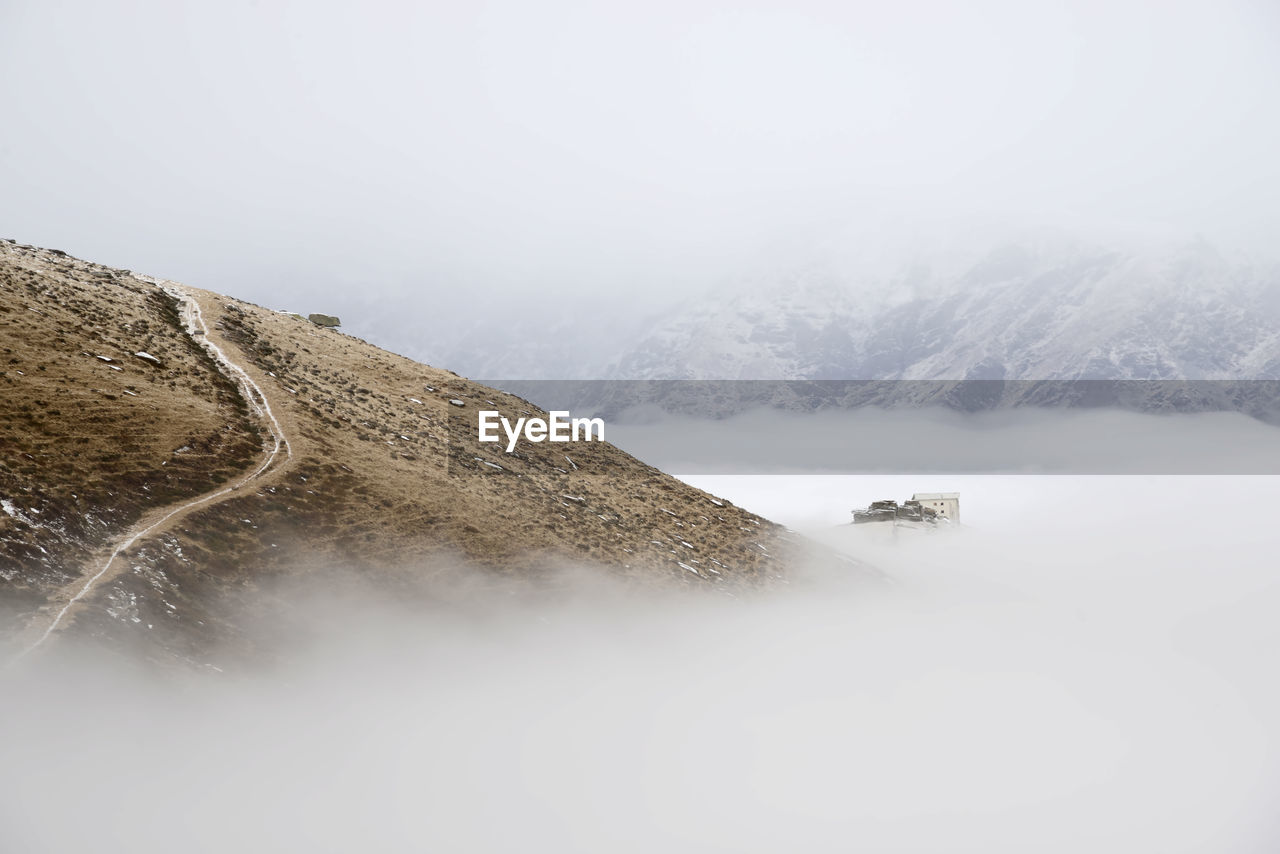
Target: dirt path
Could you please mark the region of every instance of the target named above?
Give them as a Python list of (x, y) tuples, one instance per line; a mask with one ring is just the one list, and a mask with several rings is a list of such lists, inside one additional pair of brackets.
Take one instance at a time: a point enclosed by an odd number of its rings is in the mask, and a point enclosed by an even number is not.
[(123, 566), (123, 560), (117, 566), (117, 558), (141, 539), (153, 533), (167, 523), (191, 510), (239, 491), (264, 476), (279, 459), (283, 450), (285, 462), (293, 458), (290, 445), (261, 388), (243, 368), (230, 359), (218, 344), (210, 338), (210, 332), (204, 321), (202, 309), (194, 293), (177, 283), (144, 276), (138, 277), (155, 285), (178, 301), (182, 308), (181, 318), (186, 332), (212, 356), (225, 376), (233, 381), (256, 416), (262, 420), (272, 438), (272, 446), (254, 471), (235, 483), (174, 506), (153, 510), (123, 535), (101, 566), (86, 579), (77, 579), (52, 595), (44, 609), (33, 620), (27, 631), (34, 635), (47, 612), (62, 602), (62, 606), (51, 618), (41, 634), (18, 655), (17, 661), (42, 646), (65, 621), (72, 608), (102, 582), (115, 577)]

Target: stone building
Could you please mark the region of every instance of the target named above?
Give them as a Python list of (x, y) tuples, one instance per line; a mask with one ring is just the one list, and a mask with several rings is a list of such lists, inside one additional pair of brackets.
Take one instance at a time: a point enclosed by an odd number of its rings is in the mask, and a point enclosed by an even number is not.
[(895, 500), (883, 500), (872, 502), (869, 507), (852, 511), (854, 524), (892, 521), (896, 523), (900, 521), (935, 524), (943, 520), (952, 523), (959, 523), (959, 493), (917, 493), (909, 500), (905, 501), (900, 505)]

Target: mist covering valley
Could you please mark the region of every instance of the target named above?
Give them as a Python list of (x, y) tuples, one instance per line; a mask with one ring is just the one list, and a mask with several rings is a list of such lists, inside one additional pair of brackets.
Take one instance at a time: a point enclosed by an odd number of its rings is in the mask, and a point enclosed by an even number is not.
[(1274, 668), (1280, 588), (1273, 575), (1275, 540), (1264, 518), (1278, 487), (1274, 477), (949, 477), (943, 485), (962, 489), (969, 521), (959, 530), (890, 532), (842, 525), (849, 504), (918, 487), (922, 478), (723, 478), (705, 484), (875, 563), (889, 578), (879, 585), (831, 574), (798, 572), (786, 589), (767, 595), (636, 596), (581, 568), (572, 595), (548, 599), (458, 586), (425, 612), (370, 595), (335, 598), (300, 589), (305, 627), (276, 642), (277, 664), (250, 673), (158, 681), (80, 646), (65, 647), (33, 669), (5, 672), (0, 720), (0, 844), (10, 851), (170, 851), (177, 840), (189, 851), (511, 850), (832, 851), (1267, 851), (1278, 837), (1280, 681)]
[[(1268, 472), (1275, 426), (1239, 412), (1151, 413), (1106, 410), (747, 412), (717, 420), (659, 417), (566, 456), (541, 445), (487, 460), (462, 410), (533, 411), (537, 405), (276, 310), (6, 242), (4, 322), (17, 359), (4, 374), (7, 433), (27, 451), (5, 468), (4, 542), (21, 570), (5, 576), (24, 649), (0, 675), (0, 849), (19, 851), (251, 851), (450, 850), (483, 851), (849, 851), (1269, 851), (1280, 833), (1272, 807), (1280, 790), (1280, 682), (1272, 665), (1280, 605), (1270, 513), (1280, 485)], [(847, 525), (851, 508), (932, 488), (962, 492), (963, 526)], [(202, 430), (248, 439), (187, 464), (183, 436)], [(116, 525), (71, 537), (66, 524), (84, 506)], [(972, 471), (1129, 472), (1129, 476), (978, 475)], [(131, 438), (119, 413), (145, 413), (158, 427)], [(97, 495), (78, 498), (82, 469), (102, 472)], [(768, 470), (861, 472), (847, 477), (744, 474)], [(231, 485), (200, 499), (233, 462)], [(97, 588), (84, 588), (85, 566), (101, 566)], [(100, 562), (98, 536), (124, 558)], [(100, 426), (84, 434), (87, 399)], [(191, 428), (173, 417), (192, 399)], [(56, 452), (73, 436), (80, 456)]]

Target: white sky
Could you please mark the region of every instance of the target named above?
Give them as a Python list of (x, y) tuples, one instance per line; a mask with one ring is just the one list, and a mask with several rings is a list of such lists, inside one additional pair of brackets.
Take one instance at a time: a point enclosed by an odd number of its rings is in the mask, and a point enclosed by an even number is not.
[(1280, 16), (1262, 0), (1138, 2), (828, 2), (462, 3), (139, 0), (3, 0), (0, 4), (0, 235), (179, 279), (272, 305), (348, 287), (431, 306), (495, 294), (646, 288), (673, 292), (827, 240), (858, 241), (870, 224), (879, 236), (978, 220), (1051, 222), (1197, 232), (1259, 249), (1273, 245), (1280, 212)]

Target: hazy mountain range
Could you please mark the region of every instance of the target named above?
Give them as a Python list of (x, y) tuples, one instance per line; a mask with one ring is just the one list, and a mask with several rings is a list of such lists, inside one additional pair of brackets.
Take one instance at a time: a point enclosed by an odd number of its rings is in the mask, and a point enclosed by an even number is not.
[(495, 379), (754, 379), (947, 380), (1235, 380), (1280, 378), (1280, 267), (1229, 255), (1200, 239), (1149, 242), (1084, 240), (1041, 235), (993, 244), (979, 252), (909, 254), (867, 270), (822, 263), (673, 300), (649, 313), (583, 309), (541, 302), (518, 306), (503, 335), (477, 344), (493, 317), (453, 326), (416, 345), (422, 354), (468, 375)]

